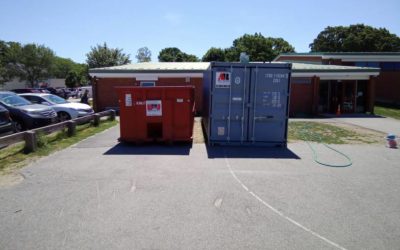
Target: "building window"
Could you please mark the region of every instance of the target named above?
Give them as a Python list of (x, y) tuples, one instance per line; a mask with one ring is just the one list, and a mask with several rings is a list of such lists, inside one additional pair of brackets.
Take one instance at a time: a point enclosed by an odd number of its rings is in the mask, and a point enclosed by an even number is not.
[(400, 62), (383, 62), (382, 61), (381, 66), (382, 71), (400, 71)]
[(360, 67), (371, 67), (378, 68), (380, 67), (379, 62), (355, 62), (355, 64), (354, 62), (355, 66)]
[(155, 86), (155, 82), (140, 82), (140, 86), (145, 87), (154, 87)]

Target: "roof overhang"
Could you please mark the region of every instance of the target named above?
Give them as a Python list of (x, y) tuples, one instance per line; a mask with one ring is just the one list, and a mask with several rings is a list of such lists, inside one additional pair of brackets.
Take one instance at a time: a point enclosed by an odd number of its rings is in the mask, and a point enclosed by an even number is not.
[(378, 76), (380, 72), (292, 72), (292, 77), (313, 77), (315, 76), (320, 78), (320, 80), (367, 80), (372, 76)]
[(159, 73), (161, 72), (155, 73), (127, 73), (96, 73), (92, 72), (88, 74), (92, 77), (103, 78), (135, 78), (139, 81), (144, 80), (151, 80), (155, 81), (159, 79), (160, 78), (184, 78), (188, 77), (195, 78), (199, 78), (203, 77), (203, 72), (199, 72), (177, 73)]
[(313, 53), (295, 54), (297, 53), (289, 54), (284, 53), (277, 56), (274, 61), (278, 60), (282, 57), (304, 58), (308, 58), (312, 57), (319, 58), (327, 60), (332, 59), (337, 59), (341, 60), (345, 62), (400, 62), (400, 53), (372, 53), (374, 52), (368, 53), (348, 53), (345, 52), (341, 53)]
[(344, 55), (324, 54), (326, 55), (322, 55), (322, 59), (339, 59), (346, 62), (396, 62), (400, 62), (400, 55)]

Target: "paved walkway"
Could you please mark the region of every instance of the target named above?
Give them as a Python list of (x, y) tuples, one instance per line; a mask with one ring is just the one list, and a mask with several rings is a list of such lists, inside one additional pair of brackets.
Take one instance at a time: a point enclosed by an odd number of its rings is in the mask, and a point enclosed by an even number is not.
[[(136, 147), (118, 144), (119, 128), (115, 127), (64, 150), (43, 158), (21, 170), (26, 180), (17, 185), (0, 189), (0, 249), (198, 249), (342, 249), (397, 249), (400, 244), (400, 157), (399, 150), (388, 149), (381, 145), (338, 145), (334, 147), (351, 156), (354, 163), (351, 167), (343, 168), (323, 167), (313, 162), (311, 150), (303, 143), (290, 143), (288, 149), (267, 148), (207, 147), (203, 144), (195, 144), (187, 146), (148, 146)], [(344, 159), (338, 154), (319, 145), (314, 145), (322, 162), (341, 163)]]

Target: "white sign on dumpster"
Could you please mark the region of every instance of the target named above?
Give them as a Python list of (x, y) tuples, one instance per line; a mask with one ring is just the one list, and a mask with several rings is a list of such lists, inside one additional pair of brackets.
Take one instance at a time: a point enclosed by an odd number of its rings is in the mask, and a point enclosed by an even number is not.
[(131, 94), (125, 94), (125, 106), (127, 107), (131, 107), (132, 105), (132, 98)]
[(146, 100), (146, 115), (149, 116), (162, 116), (162, 104), (161, 100)]

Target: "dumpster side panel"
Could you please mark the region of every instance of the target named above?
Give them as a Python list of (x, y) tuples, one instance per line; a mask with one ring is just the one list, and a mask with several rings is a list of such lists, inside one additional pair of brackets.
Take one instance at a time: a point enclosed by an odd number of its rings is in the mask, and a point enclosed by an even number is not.
[(120, 140), (132, 142), (165, 141), (191, 141), (192, 137), (193, 122), (194, 116), (194, 88), (190, 86), (180, 87), (134, 87), (116, 88), (119, 93), (120, 113), (120, 130), (121, 136)]

